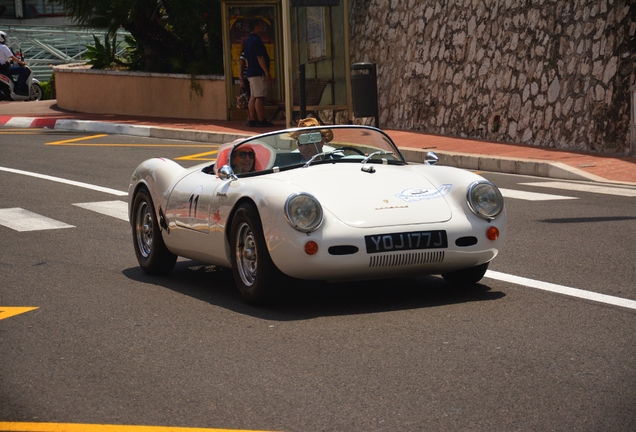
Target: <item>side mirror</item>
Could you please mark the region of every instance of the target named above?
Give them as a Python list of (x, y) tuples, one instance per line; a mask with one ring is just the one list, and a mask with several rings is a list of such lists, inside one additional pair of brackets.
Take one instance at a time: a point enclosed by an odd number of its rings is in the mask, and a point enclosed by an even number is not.
[(427, 152), (425, 159), (425, 164), (428, 165), (434, 165), (438, 163), (439, 159), (439, 157), (433, 152)]
[(230, 165), (224, 165), (219, 169), (218, 173), (218, 177), (223, 180), (232, 179), (232, 180), (237, 178), (232, 169)]

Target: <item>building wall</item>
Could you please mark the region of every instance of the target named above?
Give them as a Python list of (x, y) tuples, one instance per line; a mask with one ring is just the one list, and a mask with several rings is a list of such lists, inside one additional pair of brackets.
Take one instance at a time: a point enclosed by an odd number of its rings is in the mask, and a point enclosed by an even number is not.
[(629, 0), (350, 0), (351, 63), (364, 61), (377, 64), (380, 120), (382, 127), (569, 149), (624, 154), (630, 151), (630, 86), (636, 83), (636, 3)]

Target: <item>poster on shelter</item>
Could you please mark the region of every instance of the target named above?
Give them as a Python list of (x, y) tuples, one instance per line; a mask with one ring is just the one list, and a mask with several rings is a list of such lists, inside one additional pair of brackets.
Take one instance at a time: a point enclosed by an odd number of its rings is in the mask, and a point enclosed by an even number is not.
[(307, 51), (309, 61), (317, 61), (328, 57), (327, 42), (326, 34), (327, 34), (325, 15), (326, 11), (324, 7), (306, 7), (307, 27)]

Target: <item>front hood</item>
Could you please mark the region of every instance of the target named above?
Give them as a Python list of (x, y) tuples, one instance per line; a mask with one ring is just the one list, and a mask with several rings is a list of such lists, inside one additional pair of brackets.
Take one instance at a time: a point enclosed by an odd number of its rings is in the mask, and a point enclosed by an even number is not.
[(422, 173), (411, 169), (407, 166), (373, 165), (375, 173), (362, 172), (360, 164), (342, 164), (322, 165), (294, 170), (297, 174), (290, 179), (290, 183), (294, 184), (315, 196), (323, 207), (347, 225), (365, 228), (400, 225), (444, 222), (451, 219), (451, 211), (444, 197), (450, 192), (452, 185), (446, 184), (436, 188)]

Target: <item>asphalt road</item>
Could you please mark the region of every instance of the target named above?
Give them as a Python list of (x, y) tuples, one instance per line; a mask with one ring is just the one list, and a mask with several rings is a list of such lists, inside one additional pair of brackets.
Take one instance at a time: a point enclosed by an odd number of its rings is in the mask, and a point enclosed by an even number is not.
[[(505, 191), (509, 223), (508, 242), (481, 284), (471, 289), (453, 290), (437, 276), (345, 284), (308, 283), (293, 288), (285, 299), (261, 309), (244, 304), (234, 288), (231, 273), (182, 259), (169, 277), (156, 278), (145, 275), (137, 266), (128, 222), (94, 210), (88, 204), (127, 200), (114, 192), (126, 192), (131, 172), (140, 161), (157, 155), (171, 158), (198, 155), (214, 149), (194, 143), (165, 142), (121, 136), (92, 137), (56, 131), (0, 130), (0, 210), (23, 209), (70, 226), (55, 229), (20, 231), (0, 225), (0, 426), (4, 422), (36, 422), (143, 425), (260, 430), (311, 431), (527, 430), (636, 431), (636, 280), (636, 189), (616, 187), (590, 191), (591, 184), (484, 173)], [(60, 182), (59, 178), (110, 189), (102, 191)], [(6, 318), (8, 307), (38, 307)], [(606, 295), (597, 301), (577, 296), (589, 292)], [(59, 181), (27, 175), (23, 172), (54, 176)], [(511, 275), (526, 278), (513, 283), (506, 280)]]

